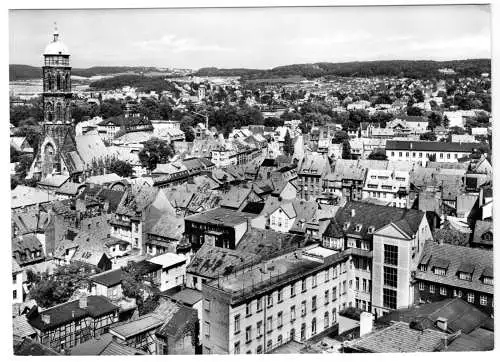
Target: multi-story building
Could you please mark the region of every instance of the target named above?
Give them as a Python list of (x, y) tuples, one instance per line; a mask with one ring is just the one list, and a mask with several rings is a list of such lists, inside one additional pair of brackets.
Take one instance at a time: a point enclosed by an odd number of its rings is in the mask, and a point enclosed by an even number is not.
[(30, 325), (34, 328), (41, 343), (49, 347), (57, 350), (61, 350), (69, 348), (93, 338), (97, 337), (107, 332), (111, 324), (117, 322), (117, 318), (118, 307), (110, 302), (104, 296), (83, 296), (79, 299), (70, 301), (39, 312), (30, 313), (27, 317)]
[(411, 274), (416, 268), (426, 240), (432, 240), (432, 235), (424, 212), (371, 204), (362, 202), (351, 201), (338, 211), (323, 234), (323, 246), (337, 251), (348, 250), (351, 256), (349, 263), (353, 269), (352, 278), (349, 283), (353, 293), (351, 301), (359, 308), (380, 315), (385, 313), (389, 310), (406, 307), (413, 303), (413, 289), (411, 285)]
[(314, 246), (307, 249), (290, 253), (244, 269), (204, 285), (202, 291), (203, 295), (202, 340), (204, 354), (234, 354), (267, 353), (290, 341), (305, 341), (320, 334), (332, 332), (338, 328), (337, 320), (339, 310), (347, 307), (347, 282), (350, 272), (345, 254), (318, 246)]
[(329, 161), (325, 155), (313, 154), (306, 154), (297, 171), (299, 188), (301, 189), (300, 194), (301, 198), (308, 200), (314, 199), (321, 195), (323, 190), (323, 179), (330, 170)]
[(12, 262), (12, 281), (13, 295), (12, 304), (22, 303), (24, 301), (23, 288), (23, 271), (20, 267), (16, 260), (13, 257)]
[(389, 161), (413, 161), (425, 167), (430, 158), (435, 158), (435, 161), (444, 162), (457, 162), (461, 158), (468, 156), (478, 149), (478, 143), (447, 143), (439, 142), (417, 141), (398, 141), (390, 140), (386, 142), (386, 154)]
[(451, 297), (463, 299), (489, 315), (493, 315), (493, 296), (494, 292), (493, 279), (493, 254), (492, 250), (486, 250), (433, 242), (427, 242), (424, 249), (415, 274), (415, 294), (416, 302), (436, 301)]
[(388, 205), (392, 206), (405, 208), (409, 206), (409, 194), (410, 188), (409, 175), (409, 171), (370, 169), (366, 173), (366, 178), (363, 189), (363, 199), (371, 198), (379, 200), (383, 202), (387, 202)]
[(323, 189), (324, 193), (335, 195), (345, 198), (347, 201), (354, 200), (361, 200), (364, 182), (367, 169), (354, 160), (345, 160), (341, 159), (336, 161), (334, 171), (325, 176), (323, 183)]

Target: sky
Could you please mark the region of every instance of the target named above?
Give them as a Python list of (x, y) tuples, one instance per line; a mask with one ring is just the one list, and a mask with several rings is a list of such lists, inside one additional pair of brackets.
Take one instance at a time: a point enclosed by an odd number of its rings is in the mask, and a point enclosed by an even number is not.
[(311, 7), (279, 8), (132, 9), (58, 10), (9, 10), (9, 60), (11, 64), (41, 65), (43, 50), (51, 39), (54, 21), (58, 25), (61, 40), (70, 48), (72, 67), (109, 66), (149, 66), (196, 69), (203, 67), (236, 68), (267, 68), (290, 64), (318, 62), (337, 62), (404, 59), (413, 60), (447, 60), (491, 57), (491, 32), (490, 7), (486, 5), (443, 5), (435, 6)]

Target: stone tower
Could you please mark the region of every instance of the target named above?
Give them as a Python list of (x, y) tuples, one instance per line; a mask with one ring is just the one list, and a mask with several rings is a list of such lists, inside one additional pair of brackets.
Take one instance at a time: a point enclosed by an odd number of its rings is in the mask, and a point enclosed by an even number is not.
[(72, 97), (71, 86), (71, 69), (69, 61), (70, 56), (68, 49), (60, 39), (57, 27), (55, 27), (52, 40), (46, 47), (43, 55), (44, 63), (42, 68), (43, 74), (43, 105), (44, 119), (42, 125), (42, 135), (32, 169), (32, 176), (41, 180), (50, 174), (70, 174), (65, 166), (69, 152), (76, 151), (75, 132), (71, 117), (71, 101)]

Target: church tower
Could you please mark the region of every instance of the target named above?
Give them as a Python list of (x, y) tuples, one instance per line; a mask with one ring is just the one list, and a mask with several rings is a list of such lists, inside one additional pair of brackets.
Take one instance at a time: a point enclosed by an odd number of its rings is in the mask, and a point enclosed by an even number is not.
[(44, 63), (42, 68), (43, 76), (43, 105), (44, 119), (42, 125), (42, 135), (30, 174), (35, 178), (42, 179), (49, 175), (56, 174), (70, 174), (66, 167), (68, 155), (71, 151), (76, 151), (75, 132), (71, 117), (71, 102), (72, 98), (70, 57), (68, 49), (60, 39), (58, 30), (55, 25), (52, 41), (46, 47), (43, 55)]

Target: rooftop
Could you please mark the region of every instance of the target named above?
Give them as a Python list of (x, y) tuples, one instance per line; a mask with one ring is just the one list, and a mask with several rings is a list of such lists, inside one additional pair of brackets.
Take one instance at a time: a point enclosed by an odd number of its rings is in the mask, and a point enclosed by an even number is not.
[(231, 227), (247, 222), (247, 220), (255, 217), (255, 215), (250, 213), (241, 212), (229, 209), (219, 207), (215, 209), (210, 210), (197, 214), (186, 217), (185, 220), (195, 222), (209, 224), (222, 225), (226, 226)]
[(397, 150), (406, 151), (410, 150), (415, 151), (440, 152), (472, 152), (479, 147), (479, 143), (452, 143), (440, 142), (418, 141), (400, 141), (388, 140), (386, 144), (386, 150)]
[(110, 327), (110, 333), (124, 340), (136, 336), (140, 334), (148, 331), (153, 330), (159, 327), (163, 324), (163, 320), (157, 316), (152, 314), (148, 314), (136, 320), (119, 325), (118, 326)]
[(93, 275), (90, 279), (92, 281), (99, 284), (109, 287), (120, 284), (122, 280), (122, 269), (121, 268), (108, 271)]

